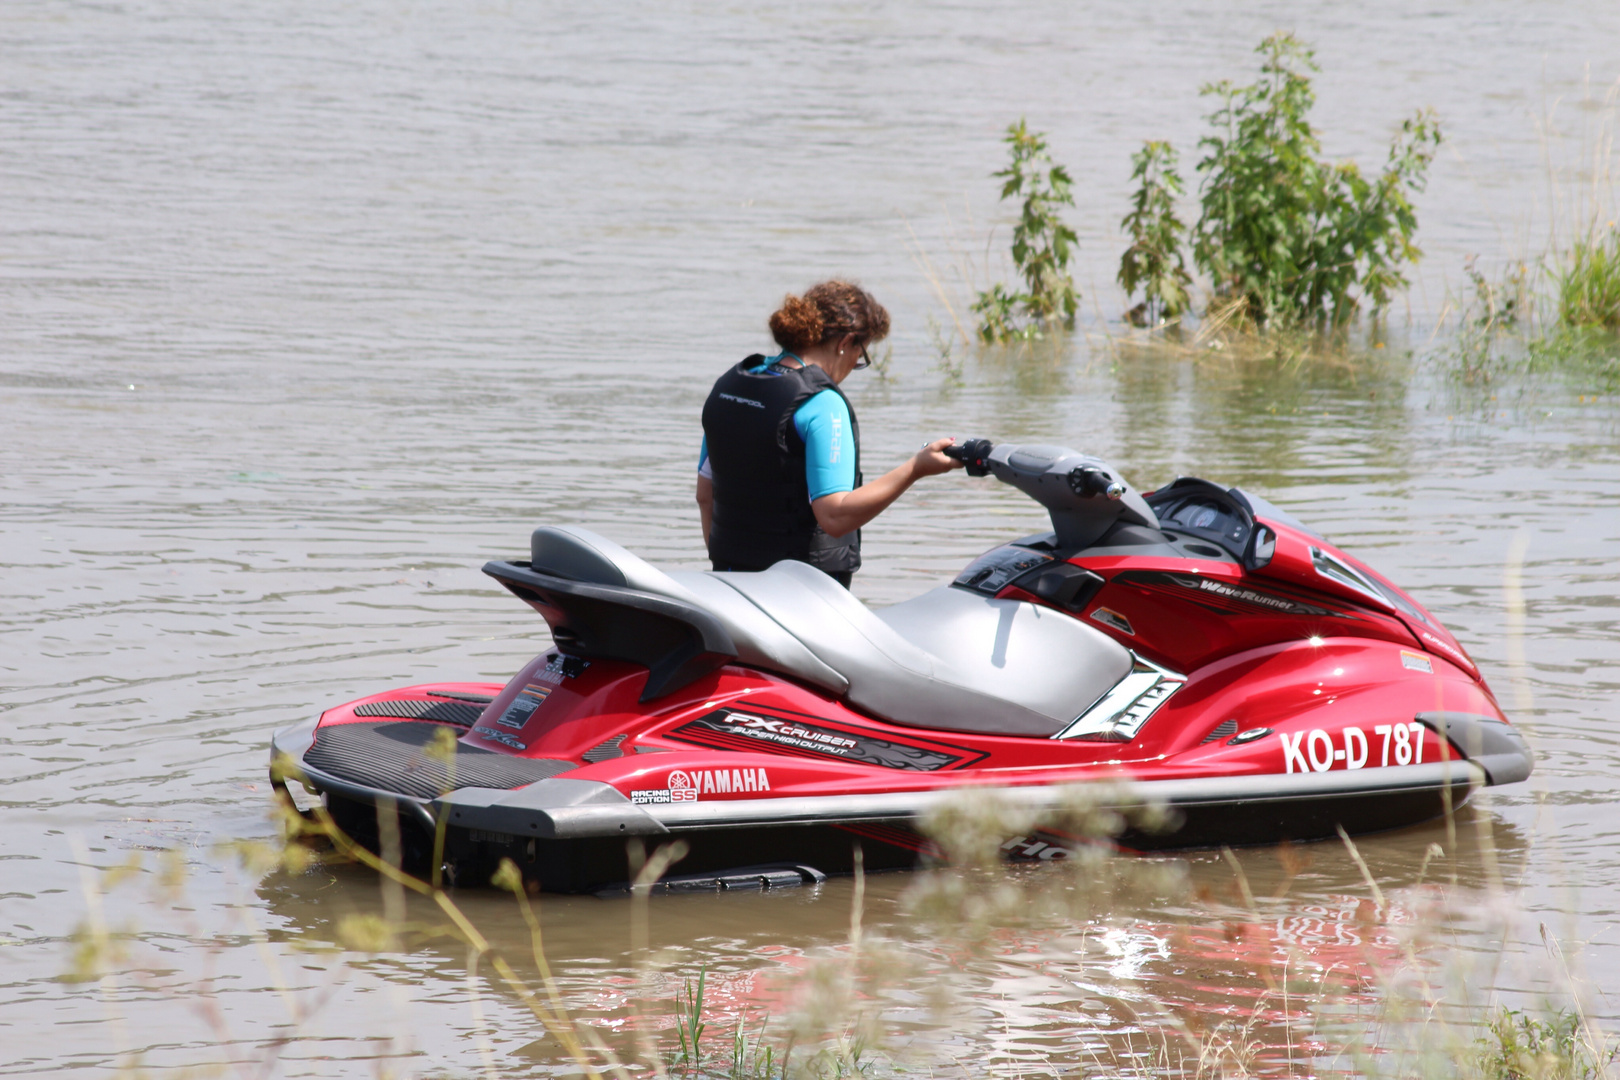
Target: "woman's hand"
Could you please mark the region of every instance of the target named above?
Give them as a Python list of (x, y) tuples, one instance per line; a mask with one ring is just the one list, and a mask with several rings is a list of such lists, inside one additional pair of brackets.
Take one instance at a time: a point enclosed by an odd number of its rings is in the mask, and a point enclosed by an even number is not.
[(927, 444), (913, 456), (912, 466), (918, 478), (941, 474), (950, 470), (964, 467), (966, 463), (947, 456), (943, 453), (945, 448), (954, 445), (954, 437), (943, 437)]

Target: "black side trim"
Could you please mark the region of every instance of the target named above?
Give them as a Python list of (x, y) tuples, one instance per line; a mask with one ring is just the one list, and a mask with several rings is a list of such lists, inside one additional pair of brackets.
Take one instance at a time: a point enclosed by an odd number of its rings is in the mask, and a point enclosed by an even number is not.
[(1489, 785), (1494, 786), (1523, 781), (1529, 777), (1533, 769), (1533, 756), (1521, 733), (1504, 721), (1485, 715), (1456, 712), (1426, 712), (1416, 714), (1415, 719), (1449, 740), (1462, 755), (1486, 771)]
[[(659, 894), (693, 892), (738, 891), (760, 891), (823, 883), (828, 876), (816, 868), (800, 863), (774, 863), (703, 873), (665, 877), (652, 885), (649, 891)], [(598, 897), (609, 898), (632, 895), (632, 885), (627, 881), (598, 888), (595, 893)]]
[(719, 622), (706, 611), (681, 601), (625, 587), (575, 581), (536, 571), (526, 562), (489, 561), (482, 569), (545, 617), (560, 648), (568, 653), (589, 658), (621, 660), (648, 667), (650, 675), (639, 701), (646, 703), (681, 688), (737, 658), (737, 647)]

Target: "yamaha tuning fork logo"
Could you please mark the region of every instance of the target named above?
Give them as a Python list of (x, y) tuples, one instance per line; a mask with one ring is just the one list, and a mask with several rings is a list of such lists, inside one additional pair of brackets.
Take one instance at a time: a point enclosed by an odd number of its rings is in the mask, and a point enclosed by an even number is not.
[(674, 770), (668, 775), (668, 789), (671, 802), (680, 802), (695, 801), (699, 798), (700, 787), (694, 783), (689, 773), (684, 770)]

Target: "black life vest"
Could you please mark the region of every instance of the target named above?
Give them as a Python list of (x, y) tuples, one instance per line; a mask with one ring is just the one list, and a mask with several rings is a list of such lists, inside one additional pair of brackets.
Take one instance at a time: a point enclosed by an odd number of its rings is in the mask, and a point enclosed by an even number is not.
[[(705, 404), (702, 417), (712, 475), (714, 498), (708, 548), (715, 566), (743, 570), (762, 570), (785, 558), (805, 562), (829, 574), (851, 573), (861, 567), (859, 529), (835, 539), (821, 530), (810, 507), (804, 444), (792, 420), (799, 407), (819, 392), (830, 389), (844, 397), (828, 374), (813, 364), (794, 370), (777, 365), (774, 373), (749, 371), (765, 361), (756, 353), (720, 376)], [(859, 431), (853, 407), (849, 406), (851, 440), (856, 456), (856, 487), (863, 483), (859, 467)]]

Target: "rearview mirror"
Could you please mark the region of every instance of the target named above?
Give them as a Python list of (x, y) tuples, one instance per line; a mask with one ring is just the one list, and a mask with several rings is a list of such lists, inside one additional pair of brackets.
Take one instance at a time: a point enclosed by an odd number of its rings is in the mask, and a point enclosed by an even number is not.
[(1246, 570), (1255, 571), (1267, 566), (1274, 556), (1277, 537), (1275, 531), (1263, 524), (1256, 523), (1252, 531), (1242, 559), (1242, 564)]

